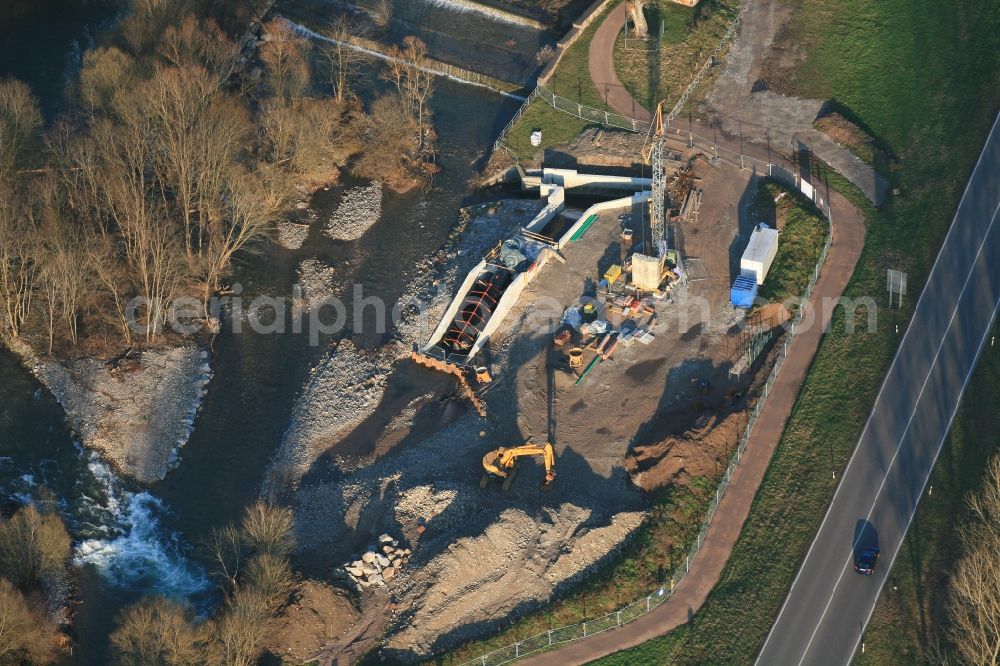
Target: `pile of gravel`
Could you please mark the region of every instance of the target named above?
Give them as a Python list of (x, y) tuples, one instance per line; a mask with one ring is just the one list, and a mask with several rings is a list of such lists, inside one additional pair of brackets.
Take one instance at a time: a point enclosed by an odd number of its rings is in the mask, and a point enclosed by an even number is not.
[(303, 485), (294, 495), (295, 527), (300, 550), (343, 561), (365, 546), (369, 535), (397, 529), (414, 550), (409, 567), (394, 573), (393, 591), (400, 610), (389, 629), (386, 651), (408, 661), (474, 637), (482, 631), (482, 623), (498, 622), (534, 604), (541, 604), (569, 581), (576, 580), (599, 567), (633, 536), (644, 519), (635, 495), (623, 491), (618, 502), (595, 496), (588, 487), (574, 485), (570, 476), (547, 492), (537, 488), (542, 474), (537, 464), (525, 464), (514, 491), (504, 494), (497, 488), (479, 489), (480, 462), (486, 443), (478, 434), (486, 423), (468, 411), (450, 424), (358, 470), (339, 470), (338, 479)]
[(77, 359), (65, 361), (43, 360), (31, 354), (27, 349), (19, 350), (29, 361), (36, 376), (49, 389), (65, 411), (68, 423), (86, 447), (96, 450), (121, 473), (143, 483), (151, 483), (163, 479), (178, 460), (177, 450), (187, 442), (212, 373), (208, 361), (208, 353), (193, 345), (143, 351), (134, 362), (124, 362), (113, 368), (99, 359)]
[(380, 403), (384, 394), (392, 359), (380, 351), (369, 352), (358, 348), (348, 339), (337, 342), (320, 364), (313, 368), (299, 397), (283, 442), (275, 456), (264, 495), (279, 491), (280, 484), (289, 483), (294, 485), (318, 458), (332, 445), (338, 442), (366, 419)]
[(332, 299), (336, 294), (335, 278), (336, 274), (336, 269), (314, 258), (308, 258), (299, 263), (297, 270), (298, 283), (301, 289), (301, 295), (303, 308), (307, 310), (312, 303), (321, 303)]
[(277, 224), (277, 229), (276, 240), (278, 244), (287, 249), (292, 250), (296, 250), (302, 247), (308, 236), (309, 228), (307, 224), (298, 223), (287, 220), (280, 220)]
[(350, 189), (345, 192), (341, 201), (328, 220), (325, 232), (331, 239), (342, 241), (353, 241), (362, 237), (380, 219), (382, 202), (382, 182), (374, 181), (368, 185)]

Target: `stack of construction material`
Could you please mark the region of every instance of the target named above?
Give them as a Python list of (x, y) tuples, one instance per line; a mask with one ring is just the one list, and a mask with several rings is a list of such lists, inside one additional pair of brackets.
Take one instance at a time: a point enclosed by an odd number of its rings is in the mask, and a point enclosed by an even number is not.
[(394, 577), (407, 562), (412, 552), (410, 548), (401, 548), (398, 541), (387, 534), (383, 534), (379, 537), (377, 545), (374, 545), (357, 560), (343, 565), (345, 570), (359, 592), (371, 586), (385, 587), (386, 581)]

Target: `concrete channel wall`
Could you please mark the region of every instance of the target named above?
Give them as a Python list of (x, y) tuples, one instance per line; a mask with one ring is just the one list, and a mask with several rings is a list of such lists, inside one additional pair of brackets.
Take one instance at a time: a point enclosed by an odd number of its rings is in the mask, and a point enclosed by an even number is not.
[[(516, 275), (499, 299), (488, 320), (464, 359), (469, 361), (477, 355), (516, 304), (525, 288), (548, 262), (555, 250), (546, 248), (542, 250), (528, 269)], [(590, 217), (611, 211), (631, 208), (649, 201), (651, 193), (643, 190), (624, 197), (597, 203), (589, 207), (562, 235), (556, 242), (556, 250), (563, 248)], [(488, 268), (485, 259), (471, 270), (463, 282), (452, 302), (422, 351), (428, 353), (434, 348), (454, 321), (476, 279)], [(536, 232), (544, 228), (565, 206), (565, 189), (560, 185), (542, 183), (542, 194), (548, 197), (548, 203), (524, 229)], [(596, 183), (600, 176), (587, 177), (586, 184)]]

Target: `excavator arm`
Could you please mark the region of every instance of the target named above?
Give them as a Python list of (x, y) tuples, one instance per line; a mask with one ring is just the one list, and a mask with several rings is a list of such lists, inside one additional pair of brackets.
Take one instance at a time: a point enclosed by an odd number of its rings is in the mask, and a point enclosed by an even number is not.
[(551, 484), (555, 478), (555, 459), (554, 450), (551, 444), (547, 442), (543, 445), (539, 445), (528, 442), (521, 446), (509, 448), (501, 447), (487, 453), (483, 459), (483, 468), (485, 473), (503, 479), (505, 488), (509, 486), (509, 478), (515, 470), (518, 458), (526, 456), (542, 457), (545, 468), (545, 485)]

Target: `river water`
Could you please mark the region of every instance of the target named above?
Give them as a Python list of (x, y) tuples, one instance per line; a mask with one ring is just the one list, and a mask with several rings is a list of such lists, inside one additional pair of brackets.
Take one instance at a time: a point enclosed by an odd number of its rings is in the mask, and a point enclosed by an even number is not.
[[(144, 594), (155, 593), (191, 600), (199, 609), (210, 609), (213, 588), (199, 560), (198, 545), (210, 529), (238, 519), (244, 507), (258, 497), (265, 468), (283, 437), (297, 395), (310, 368), (324, 355), (330, 340), (311, 346), (307, 333), (257, 334), (246, 327), (239, 335), (225, 329), (212, 343), (213, 378), (178, 467), (162, 482), (144, 489), (117, 477), (97, 457), (79, 447), (66, 426), (62, 409), (9, 352), (0, 349), (0, 500), (8, 506), (24, 502), (43, 485), (52, 491), (73, 534), (79, 604), (76, 610), (74, 664), (107, 664), (107, 640), (116, 612)], [(439, 79), (432, 102), (439, 139), (439, 164), (442, 168), (430, 193), (385, 194), (380, 221), (358, 242), (333, 242), (322, 234), (321, 226), (339, 201), (343, 186), (318, 193), (312, 204), (318, 220), (301, 250), (291, 251), (269, 243), (258, 255), (239, 258), (233, 282), (242, 285), (245, 295), (290, 295), (298, 261), (313, 256), (336, 268), (336, 284), (362, 283), (365, 295), (378, 295), (391, 305), (411, 281), (421, 278), (414, 267), (445, 242), (457, 220), (459, 206), (478, 200), (467, 184), (493, 139), (513, 114), (517, 103), (485, 90)], [(61, 104), (61, 92), (94, 28), (111, 17), (100, 5), (82, 3), (87, 9), (60, 12), (60, 29), (44, 31), (56, 5), (76, 8), (80, 3), (19, 1), (1, 10), (0, 26), (25, 49), (4, 45), (0, 51), (0, 75), (15, 75), (31, 84), (50, 117)], [(418, 394), (430, 378), (403, 367), (393, 374), (386, 399), (398, 404), (408, 393)], [(26, 66), (19, 57), (30, 49), (34, 62)], [(363, 335), (359, 340), (370, 345), (385, 339)], [(345, 187), (359, 184), (347, 177)], [(378, 79), (375, 70), (366, 79)]]

